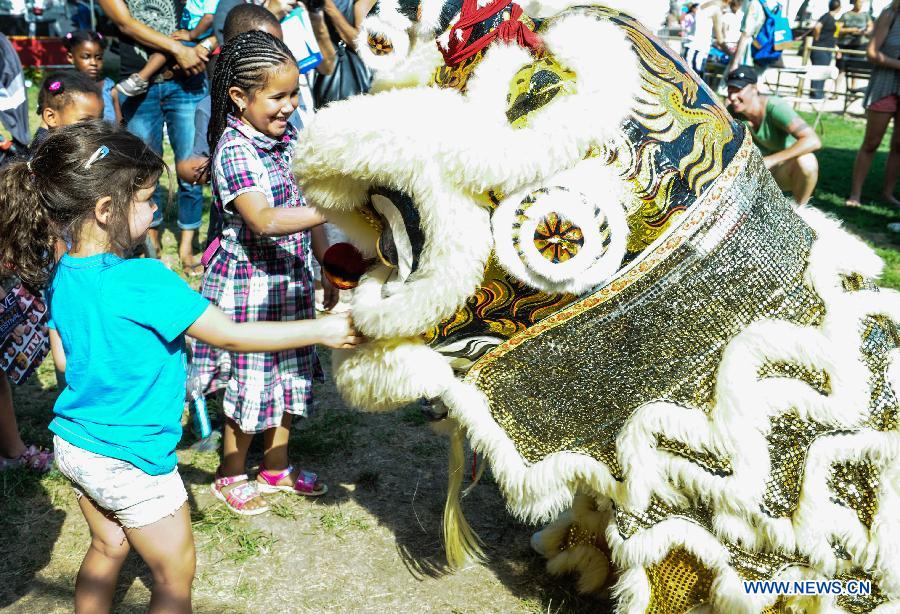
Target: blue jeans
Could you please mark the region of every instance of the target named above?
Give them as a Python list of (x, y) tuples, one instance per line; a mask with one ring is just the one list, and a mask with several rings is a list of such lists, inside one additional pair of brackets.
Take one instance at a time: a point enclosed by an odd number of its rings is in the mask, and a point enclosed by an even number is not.
[[(173, 79), (151, 84), (146, 94), (125, 98), (121, 105), (123, 115), (129, 131), (138, 136), (152, 149), (158, 153), (162, 154), (163, 124), (167, 127), (169, 139), (173, 149), (176, 162), (189, 158), (192, 154), (194, 137), (194, 112), (197, 105), (207, 94), (206, 76), (202, 74), (193, 77)], [(201, 223), (203, 200), (202, 186), (179, 180), (177, 197), (178, 209), (178, 227), (184, 230), (198, 229)], [(154, 216), (152, 227), (156, 227), (162, 222), (165, 199), (161, 187), (157, 186), (154, 199), (159, 207)]]

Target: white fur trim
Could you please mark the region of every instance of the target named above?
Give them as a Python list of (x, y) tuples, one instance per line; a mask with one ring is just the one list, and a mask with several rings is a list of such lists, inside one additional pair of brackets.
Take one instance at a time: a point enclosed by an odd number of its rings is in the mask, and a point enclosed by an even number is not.
[[(605, 547), (605, 533), (611, 514), (611, 509), (608, 505), (601, 510), (594, 509), (591, 497), (582, 494), (575, 497), (572, 509), (568, 512), (561, 514), (557, 520), (532, 536), (532, 547), (548, 559), (547, 566), (548, 572), (555, 575), (575, 572), (579, 574), (578, 587), (579, 592), (590, 593), (600, 590), (606, 582), (609, 570), (609, 559), (600, 547)], [(564, 542), (573, 523), (585, 531), (596, 534), (599, 542), (593, 545), (581, 544), (571, 548), (566, 548)]]
[[(711, 535), (696, 524), (680, 518), (671, 518), (626, 539), (621, 538), (614, 522), (610, 522), (607, 531), (607, 538), (612, 549), (613, 561), (618, 567), (626, 569), (612, 590), (618, 601), (616, 612), (635, 614), (647, 611), (651, 588), (644, 568), (660, 563), (672, 549), (681, 547), (689, 552), (715, 576), (711, 589), (713, 611), (720, 612), (755, 614), (775, 602), (778, 596), (773, 594), (755, 594), (746, 592), (741, 579), (729, 564), (730, 556), (727, 550)], [(828, 580), (825, 575), (803, 567), (789, 567), (776, 574), (772, 579), (777, 581), (812, 580)], [(824, 596), (818, 600), (816, 611), (833, 611), (833, 601), (830, 597)]]
[[(416, 25), (417, 38), (423, 42), (430, 42), (434, 40), (436, 31), (439, 27), (439, 22), (442, 11), (445, 4), (445, 0), (421, 0), (419, 19)], [(458, 20), (458, 15), (453, 21)]]
[(392, 410), (424, 397), (431, 398), (439, 396), (454, 379), (452, 371), (442, 356), (415, 339), (367, 343), (348, 355), (343, 353), (337, 355), (334, 370), (335, 384), (348, 404), (370, 410)]
[[(370, 15), (365, 18), (360, 28), (356, 43), (357, 52), (366, 65), (375, 71), (388, 70), (395, 68), (408, 57), (410, 49), (410, 37), (409, 30), (412, 24), (409, 20), (398, 12), (382, 11), (377, 15)], [(392, 52), (381, 55), (376, 54), (370, 46), (369, 41), (370, 36), (380, 36), (388, 40), (393, 47)]]
[[(635, 93), (639, 90), (639, 74), (636, 56), (621, 30), (610, 23), (576, 15), (562, 17), (545, 33), (543, 39), (549, 54), (577, 74), (576, 92), (558, 98), (531, 115), (528, 127), (516, 129), (509, 126), (504, 116), (500, 122), (498, 109), (505, 112), (507, 90), (502, 90), (497, 83), (509, 83), (519, 66), (520, 51), (506, 51), (501, 44), (492, 45), (469, 81), (470, 99), (478, 104), (468, 117), (476, 114), (496, 125), (477, 137), (478, 149), (469, 156), (454, 156), (441, 160), (448, 176), (466, 178), (467, 187), (478, 194), (494, 188), (507, 194), (540, 182), (555, 173), (576, 165), (591, 147), (601, 145), (617, 133), (622, 122), (631, 112)], [(490, 59), (494, 52), (503, 56), (496, 63)], [(597, 63), (596, 57), (604, 57), (604, 63)], [(472, 172), (473, 162), (477, 164), (477, 172)], [(608, 83), (617, 83), (614, 89)]]
[(380, 68), (374, 75), (369, 93), (373, 94), (394, 89), (428, 86), (435, 71), (444, 64), (443, 58), (434, 43), (414, 43), (407, 57), (401, 60), (391, 69)]
[[(295, 167), (307, 190), (342, 189), (328, 182), (329, 177), (344, 176), (352, 189), (354, 182), (379, 177), (400, 186), (408, 186), (424, 165), (439, 169), (442, 176), (454, 178), (457, 189), (481, 195), (491, 188), (510, 193), (575, 165), (592, 146), (600, 145), (615, 133), (630, 111), (639, 83), (636, 57), (621, 31), (611, 24), (588, 17), (567, 17), (558, 21), (545, 36), (546, 48), (578, 75), (577, 92), (554, 101), (533, 115), (529, 127), (516, 129), (508, 125), (505, 116), (507, 87), (524, 58), (519, 51), (510, 52), (495, 44), (470, 79), (471, 100), (449, 90), (423, 89), (390, 91), (337, 103), (318, 113), (304, 134), (297, 151)], [(453, 139), (433, 129), (450, 118), (465, 118), (465, 122), (455, 125)], [(339, 197), (324, 198), (317, 194), (315, 201), (325, 207), (338, 206)], [(496, 50), (506, 61), (490, 62), (490, 57)], [(574, 36), (587, 37), (579, 42), (566, 39)], [(605, 57), (603, 64), (596, 63), (596, 57)], [(488, 101), (485, 92), (489, 90), (494, 98)]]

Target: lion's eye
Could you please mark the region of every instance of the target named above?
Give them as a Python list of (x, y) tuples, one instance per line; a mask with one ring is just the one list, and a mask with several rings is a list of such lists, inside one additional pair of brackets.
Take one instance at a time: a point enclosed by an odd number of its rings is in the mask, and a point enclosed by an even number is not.
[(409, 194), (388, 188), (377, 187), (370, 190), (370, 203), (375, 210), (385, 221), (383, 233), (378, 242), (379, 253), (383, 260), (397, 268), (398, 276), (401, 281), (405, 280), (418, 268), (419, 260), (424, 244), (424, 236), (421, 228), (419, 214)]

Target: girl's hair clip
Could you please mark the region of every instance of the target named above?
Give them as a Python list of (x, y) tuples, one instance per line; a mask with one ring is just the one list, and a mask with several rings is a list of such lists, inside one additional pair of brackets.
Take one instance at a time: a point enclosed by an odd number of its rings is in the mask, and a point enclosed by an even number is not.
[(102, 41), (104, 37), (103, 36), (101, 33), (97, 32), (95, 34), (97, 38), (97, 39)]
[(59, 93), (63, 91), (63, 83), (58, 80), (49, 83), (47, 88), (49, 92), (55, 93)]
[(106, 145), (101, 145), (91, 156), (87, 161), (84, 166), (84, 170), (89, 170), (94, 163), (106, 157), (109, 153), (109, 149)]

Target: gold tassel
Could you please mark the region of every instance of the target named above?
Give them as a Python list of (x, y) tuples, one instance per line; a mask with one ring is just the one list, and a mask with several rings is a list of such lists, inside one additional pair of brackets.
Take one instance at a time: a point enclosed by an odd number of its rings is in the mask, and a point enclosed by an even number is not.
[(467, 522), (463, 514), (460, 501), (460, 493), (465, 473), (464, 468), (465, 461), (464, 432), (460, 424), (453, 420), (454, 426), (450, 435), (448, 490), (443, 519), (443, 533), (446, 556), (451, 568), (460, 568), (470, 560), (483, 561), (485, 557), (481, 547), (481, 540)]

